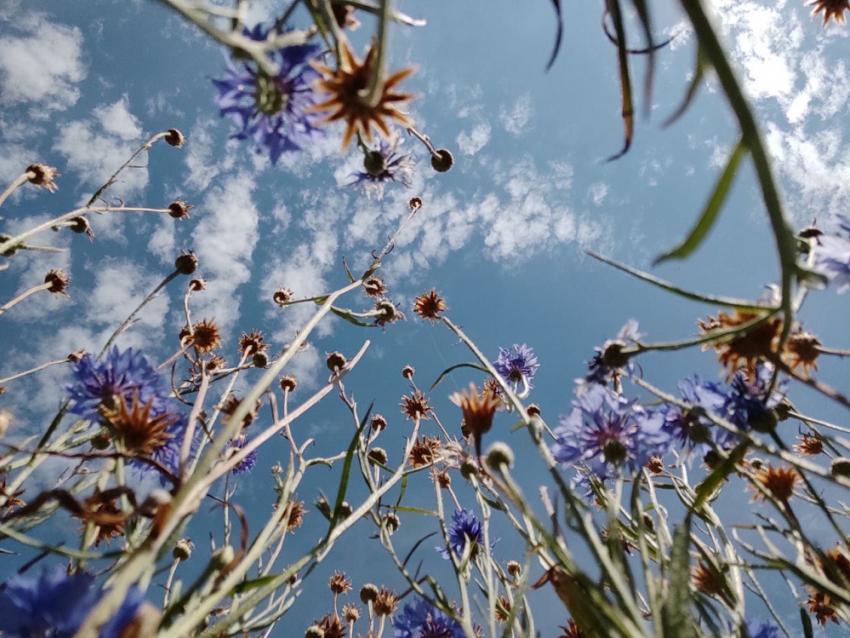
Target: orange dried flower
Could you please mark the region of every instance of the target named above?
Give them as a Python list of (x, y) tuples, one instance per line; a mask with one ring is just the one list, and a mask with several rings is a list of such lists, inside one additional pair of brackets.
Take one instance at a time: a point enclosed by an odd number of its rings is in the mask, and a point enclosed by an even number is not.
[(408, 419), (419, 420), (429, 420), (428, 413), (434, 411), (429, 406), (429, 401), (420, 391), (416, 390), (410, 397), (406, 396), (402, 396), (402, 403), (399, 404), (402, 409), (402, 412), (406, 415)]
[(501, 405), (501, 400), (487, 392), (480, 394), (474, 384), (470, 384), (470, 389), (452, 394), (449, 399), (461, 408), (463, 415), (463, 428), (465, 437), (470, 436), (474, 438), (476, 446), (480, 455), (481, 437), (491, 429), (495, 412)]
[(429, 320), (433, 326), (434, 321), (440, 319), (440, 313), (444, 312), (447, 308), (444, 299), (439, 296), (434, 288), (430, 292), (424, 293), (417, 297), (414, 304), (413, 311), (417, 314), (424, 320)]
[(198, 322), (194, 327), (191, 337), (191, 343), (196, 350), (201, 354), (207, 354), (221, 345), (221, 339), (219, 331), (214, 318), (209, 320), (205, 319)]
[(409, 458), (409, 463), (415, 468), (425, 467), (433, 463), (440, 448), (440, 440), (436, 437), (430, 437), (424, 436), (417, 439), (416, 443), (412, 446)]
[(831, 18), (837, 24), (845, 25), (845, 19), (844, 12), (850, 9), (850, 1), (846, 0), (812, 0), (804, 6), (814, 6), (811, 16), (814, 18), (818, 13), (823, 13), (823, 26), (825, 27)]
[(823, 440), (819, 437), (808, 435), (802, 435), (799, 439), (799, 443), (793, 446), (797, 451), (805, 456), (816, 456), (822, 453), (824, 448)]
[(150, 415), (154, 400), (150, 399), (146, 404), (141, 404), (138, 391), (133, 396), (132, 403), (128, 406), (125, 396), (121, 395), (116, 409), (112, 410), (102, 406), (101, 410), (112, 431), (121, 438), (125, 447), (129, 453), (134, 454), (149, 455), (167, 443), (174, 436), (166, 430), (175, 423), (178, 417), (170, 412), (155, 416)]
[(269, 344), (263, 343), (264, 336), (262, 332), (257, 330), (253, 330), (249, 333), (243, 333), (239, 341), (239, 350), (240, 354), (250, 357), (258, 353), (263, 352), (268, 349)]
[[(719, 362), (728, 370), (729, 378), (733, 377), (737, 370), (745, 368), (750, 375), (755, 375), (758, 360), (775, 354), (778, 346), (779, 336), (782, 329), (782, 319), (772, 317), (757, 324), (745, 333), (720, 343), (706, 344), (703, 349), (714, 348), (718, 355)], [(706, 320), (697, 320), (703, 336), (730, 331), (758, 319), (761, 315), (755, 312), (743, 311), (736, 309), (732, 315), (719, 311), (717, 318), (710, 317)]]
[(820, 353), (820, 348), (822, 344), (817, 337), (810, 333), (806, 332), (798, 332), (790, 336), (783, 352), (783, 358), (792, 371), (799, 367), (802, 368), (802, 375), (807, 378), (810, 376), (810, 370), (817, 370), (817, 364), (816, 360)]
[[(774, 467), (769, 463), (752, 473), (754, 480), (779, 501), (786, 503), (793, 495), (793, 490), (800, 478), (798, 473), (792, 467)], [(752, 500), (755, 501), (760, 498), (765, 501), (767, 500), (764, 494), (757, 490)], [(753, 486), (749, 486), (749, 489), (757, 489)]]

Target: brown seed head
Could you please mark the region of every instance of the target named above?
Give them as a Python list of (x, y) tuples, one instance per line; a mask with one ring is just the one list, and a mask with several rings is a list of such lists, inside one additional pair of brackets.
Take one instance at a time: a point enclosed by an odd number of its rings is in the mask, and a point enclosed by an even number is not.
[(354, 7), (342, 4), (334, 4), (332, 7), (332, 11), (336, 22), (340, 29), (347, 29), (353, 31), (357, 29), (361, 24), (359, 20), (354, 16)]
[(441, 173), (449, 171), (452, 168), (454, 161), (452, 153), (446, 149), (439, 149), (431, 158), (431, 165), (434, 170)]
[(70, 281), (67, 275), (62, 270), (56, 269), (51, 269), (44, 278), (44, 284), (50, 284), (50, 287), (46, 289), (55, 295), (62, 295), (68, 297), (68, 295), (66, 291)]
[(413, 311), (424, 320), (429, 320), (433, 326), (434, 321), (440, 319), (440, 313), (444, 312), (447, 308), (444, 299), (439, 296), (434, 288), (430, 291), (422, 294), (416, 298)]
[[(774, 468), (771, 463), (769, 463), (753, 473), (754, 480), (776, 499), (784, 503), (788, 501), (793, 495), (793, 491), (796, 484), (800, 478), (798, 473), (792, 467), (780, 467)], [(754, 501), (760, 498), (766, 501), (766, 497), (762, 492), (757, 490), (752, 500)], [(752, 485), (749, 489), (755, 489)]]
[(293, 291), (289, 289), (285, 288), (278, 288), (273, 294), (273, 300), (278, 306), (283, 307), (287, 305), (292, 301)]
[(374, 310), (377, 314), (375, 317), (375, 325), (383, 328), (385, 325), (394, 323), (401, 319), (404, 319), (404, 316), (391, 301), (385, 298), (381, 298), (376, 301)]
[(337, 571), (329, 578), (329, 587), (335, 595), (345, 594), (352, 589), (351, 581), (341, 572)]
[(380, 465), (385, 465), (388, 461), (388, 457), (387, 453), (384, 449), (379, 447), (376, 447), (369, 450), (368, 454), (368, 458), (370, 462)]
[(357, 621), (360, 617), (361, 613), (359, 609), (356, 605), (350, 603), (343, 606), (342, 612), (344, 617), (348, 623), (353, 623)]
[(287, 530), (292, 531), (296, 528), (301, 526), (303, 522), (303, 515), (307, 512), (303, 508), (305, 502), (299, 502), (291, 501), (291, 507), (287, 523)]
[(805, 5), (814, 7), (811, 15), (813, 19), (819, 13), (823, 13), (823, 26), (825, 27), (830, 20), (833, 20), (836, 24), (845, 25), (845, 17), (844, 12), (850, 9), (850, 1), (846, 0), (811, 0)]
[(696, 590), (710, 596), (724, 595), (724, 581), (722, 575), (712, 566), (700, 561), (697, 566), (691, 568), (691, 582)]
[(557, 638), (585, 638), (585, 633), (581, 630), (573, 619), (569, 619), (568, 626), (560, 626), (560, 629), (563, 629), (562, 634)]
[(376, 414), (371, 417), (370, 423), (370, 427), (374, 430), (378, 432), (383, 431), (387, 426), (387, 421), (381, 414)]
[[(82, 511), (73, 515), (84, 522), (95, 524), (97, 531), (95, 537), (95, 545), (99, 546), (102, 541), (110, 545), (113, 538), (124, 536), (125, 530), (125, 523), (129, 515), (123, 512), (116, 502), (118, 497), (111, 497), (98, 490), (91, 496), (85, 499), (82, 504)], [(86, 526), (81, 526), (80, 531), (84, 530)]]
[(347, 360), (343, 354), (337, 351), (337, 352), (328, 353), (326, 356), (326, 364), (329, 370), (333, 372), (336, 372), (344, 368), (347, 363)]
[(652, 455), (646, 465), (651, 474), (656, 475), (662, 473), (664, 469), (664, 465), (662, 457), (657, 455)]
[(188, 290), (194, 292), (203, 291), (206, 287), (206, 281), (202, 278), (194, 278), (189, 281)]
[(516, 579), (521, 575), (522, 571), (522, 567), (517, 561), (509, 560), (506, 565), (508, 573), (512, 578)]
[(31, 164), (25, 171), (28, 175), (28, 181), (32, 184), (38, 187), (44, 188), (54, 193), (58, 188), (53, 180), (60, 176), (55, 168), (39, 164)]
[(69, 222), (69, 227), (72, 232), (79, 234), (87, 234), (90, 238), (94, 236), (89, 222), (85, 215), (72, 218)]
[(817, 436), (807, 435), (802, 435), (799, 439), (799, 443), (793, 446), (799, 453), (805, 456), (816, 456), (822, 453), (824, 448), (823, 440)]
[(451, 476), (448, 471), (444, 470), (438, 471), (435, 469), (433, 469), (433, 478), (438, 484), (441, 489), (450, 489), (452, 481)]
[(417, 439), (416, 443), (412, 446), (409, 458), (409, 463), (415, 468), (425, 467), (433, 463), (440, 448), (440, 440), (436, 437), (432, 437), (422, 436)]
[(284, 375), (280, 381), (280, 385), (281, 389), (285, 392), (292, 392), (296, 389), (297, 385), (297, 380), (296, 376), (292, 375)]
[(167, 131), (164, 138), (167, 143), (172, 146), (177, 148), (181, 148), (184, 144), (185, 138), (181, 132), (177, 128), (172, 128)]
[(253, 330), (249, 333), (243, 333), (239, 341), (239, 353), (250, 358), (257, 353), (265, 351), (269, 346), (269, 344), (263, 343), (264, 336), (262, 332), (257, 330)]
[(185, 275), (191, 275), (197, 270), (199, 263), (197, 256), (191, 251), (181, 251), (181, 254), (175, 259), (175, 268), (178, 273)]
[(412, 211), (417, 211), (423, 207), (423, 201), (421, 197), (414, 197), (409, 200), (409, 206)]
[(346, 127), (343, 139), (343, 149), (347, 148), (356, 133), (361, 134), (367, 142), (372, 142), (372, 125), (385, 137), (390, 138), (391, 132), (386, 120), (394, 120), (406, 128), (414, 123), (397, 109), (399, 105), (410, 100), (414, 95), (395, 91), (396, 86), (413, 73), (415, 69), (409, 68), (396, 72), (382, 81), (376, 103), (371, 105), (367, 99), (372, 78), (376, 54), (375, 48), (370, 46), (362, 63), (354, 54), (346, 41), (341, 41), (339, 66), (335, 70), (315, 60), (309, 64), (323, 76), (314, 85), (315, 91), (329, 94), (328, 99), (311, 107), (311, 111), (331, 111), (323, 122), (346, 121)]
[(361, 589), (359, 594), (361, 601), (365, 604), (376, 601), (379, 594), (380, 593), (378, 589), (374, 584), (369, 583), (364, 585)]
[(178, 417), (173, 414), (167, 413), (151, 417), (151, 411), (153, 404), (153, 398), (143, 405), (140, 401), (138, 392), (136, 392), (129, 407), (123, 394), (119, 398), (119, 406), (114, 410), (101, 405), (101, 412), (111, 430), (115, 435), (120, 437), (128, 453), (148, 456), (168, 442), (173, 436), (167, 429), (176, 422)]
[(266, 352), (261, 351), (254, 354), (252, 358), (252, 364), (255, 368), (259, 368), (261, 369), (266, 368), (269, 364), (269, 358)]
[[(238, 407), (242, 404), (243, 400), (235, 394), (231, 394), (225, 402), (220, 408), (221, 413), (224, 415), (223, 422), (228, 423)], [(255, 404), (253, 408), (248, 411), (242, 421), (242, 428), (248, 428), (256, 419), (262, 402), (259, 399)]]
[(806, 332), (799, 332), (790, 336), (785, 346), (785, 350), (783, 354), (783, 359), (792, 370), (802, 367), (802, 376), (808, 379), (811, 370), (817, 370), (817, 359), (820, 353), (820, 348), (822, 344), (813, 334)]
[(196, 350), (201, 354), (208, 354), (214, 349), (220, 347), (221, 341), (219, 330), (215, 323), (215, 319), (213, 318), (208, 320), (204, 319), (195, 324), (191, 338), (191, 343)]
[(402, 402), (399, 404), (408, 420), (429, 420), (428, 414), (434, 411), (429, 406), (429, 401), (419, 390), (415, 390), (410, 396), (402, 396)]
[(412, 379), (415, 373), (415, 369), (410, 365), (405, 365), (402, 371), (402, 377), (409, 380)]
[[(744, 368), (750, 376), (756, 373), (756, 364), (760, 359), (774, 355), (778, 346), (779, 338), (782, 328), (782, 320), (774, 317), (765, 320), (750, 329), (744, 334), (722, 343), (706, 344), (703, 349), (714, 348), (718, 355), (718, 360), (727, 370), (730, 380), (738, 370)], [(736, 309), (732, 315), (720, 311), (717, 318), (710, 317), (706, 320), (697, 320), (703, 336), (715, 333), (727, 332), (758, 319), (761, 314)]]
[(174, 219), (186, 219), (190, 218), (189, 211), (195, 207), (181, 200), (177, 200), (168, 205), (169, 215)]
[(387, 289), (382, 279), (375, 277), (371, 277), (364, 282), (363, 287), (366, 294), (372, 297), (379, 298), (387, 293)]
[(374, 609), (375, 613), (378, 617), (391, 616), (396, 609), (398, 603), (398, 599), (393, 591), (389, 590), (382, 586), (374, 603)]
[(217, 355), (213, 355), (207, 362), (207, 370), (211, 372), (224, 369), (226, 366), (226, 360), (221, 356)]
[(833, 605), (835, 601), (833, 601), (829, 595), (823, 592), (818, 591), (812, 593), (807, 601), (809, 613), (815, 615), (818, 623), (825, 627), (829, 620), (837, 624), (839, 623), (837, 611)]

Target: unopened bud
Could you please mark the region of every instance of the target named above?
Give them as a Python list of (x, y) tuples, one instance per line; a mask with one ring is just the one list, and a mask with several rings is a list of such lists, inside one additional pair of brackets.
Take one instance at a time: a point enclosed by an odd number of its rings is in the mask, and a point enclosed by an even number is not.
[(371, 583), (363, 586), (360, 591), (360, 598), (363, 603), (367, 604), (376, 600), (379, 594), (379, 590), (377, 586)]
[(193, 543), (188, 539), (184, 538), (177, 542), (172, 552), (172, 557), (179, 561), (186, 561), (191, 555), (193, 547)]
[(167, 131), (164, 140), (170, 145), (177, 148), (181, 148), (185, 142), (185, 138), (181, 132), (177, 129), (173, 128)]
[(175, 268), (180, 274), (187, 275), (191, 275), (197, 270), (199, 263), (197, 256), (191, 251), (186, 252), (184, 251), (179, 255), (175, 261)]
[(446, 149), (439, 149), (431, 158), (431, 164), (434, 170), (438, 172), (447, 172), (452, 168), (454, 161), (451, 152)]
[(504, 465), (509, 469), (513, 467), (514, 459), (514, 455), (510, 447), (506, 444), (502, 442), (495, 442), (488, 449), (486, 457), (486, 464), (492, 469), (496, 471), (501, 471)]

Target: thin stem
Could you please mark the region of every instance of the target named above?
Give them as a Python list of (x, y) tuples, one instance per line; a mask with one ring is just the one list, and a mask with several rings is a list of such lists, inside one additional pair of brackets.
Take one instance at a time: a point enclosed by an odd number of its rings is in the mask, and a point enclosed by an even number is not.
[(0, 316), (18, 303), (35, 293), (44, 290), (48, 290), (53, 284), (49, 282), (41, 284), (27, 290), (1, 307), (0, 308)]
[(369, 90), (364, 99), (365, 103), (372, 107), (376, 107), (381, 100), (383, 88), (383, 79), (386, 51), (388, 43), (388, 27), (392, 11), (391, 0), (381, 0), (380, 5), (380, 11), (378, 19), (376, 53), (374, 60), (370, 82)]
[(7, 198), (18, 188), (36, 175), (31, 171), (27, 171), (16, 178), (0, 195), (0, 207), (4, 203)]
[(11, 381), (40, 371), (52, 366), (69, 362), (71, 358), (64, 358), (66, 359), (57, 360), (45, 363), (29, 370), (12, 375), (8, 377), (0, 379), (0, 386), (5, 384)]
[(110, 177), (105, 184), (98, 189), (86, 203), (86, 208), (90, 207), (109, 187), (113, 185), (122, 171), (127, 168), (138, 155), (150, 149), (155, 142), (159, 139), (166, 136), (168, 133), (167, 131), (158, 133), (153, 136), (131, 155), (129, 159), (116, 170)]

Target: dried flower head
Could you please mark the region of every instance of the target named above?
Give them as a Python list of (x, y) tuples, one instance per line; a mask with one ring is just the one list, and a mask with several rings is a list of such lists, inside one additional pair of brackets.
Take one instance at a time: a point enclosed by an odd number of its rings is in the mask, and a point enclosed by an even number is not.
[(828, 594), (819, 591), (811, 594), (807, 602), (809, 613), (815, 615), (816, 619), (824, 628), (829, 620), (837, 624), (839, 623), (837, 612), (834, 606), (834, 602)]
[(376, 447), (369, 450), (368, 454), (368, 458), (370, 462), (380, 465), (386, 465), (388, 461), (388, 457), (387, 453), (384, 449), (379, 447)]
[(184, 144), (185, 138), (181, 132), (177, 128), (172, 128), (167, 131), (164, 137), (165, 141), (170, 145), (177, 148), (181, 148)]
[(402, 374), (403, 378), (410, 380), (412, 379), (415, 373), (414, 367), (410, 365), (406, 365), (403, 367)]
[(424, 320), (429, 320), (433, 326), (434, 321), (440, 319), (440, 313), (444, 312), (447, 308), (444, 299), (433, 289), (429, 292), (423, 293), (416, 298), (413, 311)]
[(214, 349), (220, 347), (221, 341), (219, 330), (215, 322), (215, 317), (209, 320), (204, 319), (195, 324), (191, 337), (191, 345), (201, 354), (208, 354)]
[(333, 4), (332, 9), (334, 19), (340, 29), (356, 30), (361, 24), (354, 14), (355, 10), (353, 6), (344, 4)]
[(428, 414), (434, 410), (429, 405), (429, 400), (419, 390), (415, 390), (410, 396), (403, 396), (400, 405), (402, 412), (406, 415), (407, 419), (418, 420), (429, 420)]
[(816, 456), (822, 453), (824, 448), (824, 444), (822, 439), (816, 436), (806, 434), (799, 437), (799, 443), (792, 447), (804, 456)]
[(262, 369), (267, 367), (270, 361), (267, 353), (262, 351), (261, 351), (254, 354), (252, 358), (252, 365), (256, 368)]
[[(235, 394), (231, 394), (225, 402), (220, 408), (220, 412), (224, 415), (223, 422), (228, 423), (239, 407), (242, 404), (243, 400)], [(242, 428), (248, 428), (256, 419), (262, 402), (258, 400), (253, 407), (247, 411), (242, 421)]]
[(177, 200), (168, 205), (169, 215), (174, 219), (187, 219), (190, 217), (189, 212), (195, 206), (187, 204), (185, 201)]
[[(718, 355), (719, 362), (727, 369), (729, 378), (732, 378), (737, 370), (745, 368), (748, 374), (756, 375), (756, 365), (760, 359), (776, 354), (783, 321), (775, 316), (763, 320), (742, 334), (721, 343), (707, 344), (702, 349), (714, 348)], [(759, 319), (762, 315), (755, 312), (743, 311), (736, 309), (732, 315), (719, 311), (717, 318), (710, 317), (706, 320), (697, 320), (703, 336), (718, 333), (728, 332)]]
[(386, 294), (387, 289), (382, 279), (375, 277), (369, 277), (363, 284), (364, 292), (368, 295), (372, 297), (378, 298)]
[(0, 511), (7, 510), (11, 511), (11, 510), (22, 507), (26, 505), (25, 501), (18, 498), (20, 496), (26, 491), (23, 488), (16, 491), (10, 492), (7, 483), (7, 479), (4, 477), (0, 478), (0, 497), (5, 501), (4, 504), (0, 505)]
[(511, 612), (511, 602), (504, 596), (499, 596), (496, 602), (495, 609), (495, 618), (501, 623), (506, 622)]
[(376, 585), (370, 583), (366, 583), (360, 590), (359, 594), (361, 601), (365, 604), (376, 601), (379, 594), (380, 593)]
[[(780, 467), (774, 468), (771, 463), (767, 464), (753, 473), (753, 477), (756, 482), (775, 498), (784, 503), (788, 501), (793, 495), (793, 491), (796, 484), (800, 479), (799, 474), (792, 467)], [(766, 497), (761, 491), (757, 490), (752, 500), (754, 501), (760, 498), (766, 501)], [(753, 486), (748, 486), (752, 489), (757, 489)]]
[(257, 353), (265, 351), (269, 346), (269, 344), (263, 343), (264, 336), (262, 332), (257, 330), (253, 330), (249, 333), (243, 333), (239, 341), (239, 352), (244, 356), (251, 357)]
[(192, 275), (197, 269), (199, 264), (199, 260), (193, 251), (181, 251), (181, 254), (175, 259), (175, 270), (179, 273), (185, 275)]
[(293, 291), (289, 289), (285, 288), (278, 288), (273, 294), (273, 300), (278, 306), (283, 307), (287, 305), (292, 301)]
[(182, 561), (188, 560), (191, 556), (192, 551), (194, 547), (194, 543), (188, 538), (183, 538), (178, 541), (172, 551), (172, 555), (175, 560)]
[(451, 476), (447, 470), (441, 470), (437, 471), (435, 467), (432, 471), (432, 479), (438, 484), (441, 489), (450, 489), (452, 481)]
[(394, 591), (391, 591), (382, 586), (374, 602), (374, 608), (375, 614), (379, 617), (392, 616), (396, 609), (398, 604), (398, 599)]
[(60, 175), (55, 168), (39, 164), (32, 164), (27, 167), (25, 172), (27, 173), (29, 182), (35, 186), (47, 189), (54, 193), (58, 188), (53, 180)]
[(292, 392), (296, 389), (297, 385), (297, 378), (293, 375), (284, 375), (280, 380), (280, 385), (281, 389), (285, 392)]
[(844, 12), (850, 9), (850, 0), (811, 0), (804, 6), (814, 6), (813, 10), (811, 14), (813, 18), (819, 13), (823, 13), (823, 26), (825, 27), (831, 18), (836, 24), (845, 25), (845, 19)]
[(303, 516), (306, 512), (303, 507), (305, 502), (290, 501), (290, 508), (287, 523), (287, 531), (292, 531), (296, 528), (301, 526), (303, 522)]
[(806, 332), (797, 332), (789, 337), (783, 353), (783, 358), (788, 366), (795, 371), (798, 367), (802, 368), (802, 375), (808, 379), (811, 370), (817, 370), (817, 359), (820, 353), (820, 348), (822, 344), (817, 337), (810, 333)]
[(329, 587), (334, 594), (334, 595), (345, 594), (351, 590), (352, 586), (351, 581), (341, 572), (337, 571), (329, 578)]
[(387, 421), (381, 414), (376, 414), (371, 417), (370, 426), (374, 431), (379, 432), (384, 430), (387, 426)]
[(585, 638), (585, 634), (578, 626), (575, 621), (571, 618), (568, 622), (568, 626), (560, 626), (560, 629), (563, 629), (562, 634), (557, 638)]
[(423, 436), (418, 438), (412, 447), (409, 457), (409, 463), (415, 468), (425, 467), (431, 465), (435, 460), (440, 447), (440, 440), (436, 437), (431, 437)]
[(724, 596), (724, 581), (723, 577), (713, 565), (700, 561), (697, 566), (691, 568), (691, 582), (696, 590), (710, 596)]
[(332, 111), (322, 123), (344, 120), (346, 124), (342, 148), (347, 148), (355, 133), (360, 133), (367, 141), (372, 142), (372, 125), (385, 137), (390, 137), (391, 133), (386, 120), (394, 120), (404, 127), (411, 127), (413, 122), (398, 110), (397, 106), (410, 100), (414, 95), (395, 91), (396, 86), (414, 72), (414, 68), (403, 69), (391, 75), (380, 83), (377, 99), (371, 104), (368, 95), (375, 70), (376, 50), (370, 46), (362, 63), (355, 55), (347, 42), (341, 43), (339, 67), (335, 70), (317, 61), (310, 61), (311, 66), (323, 76), (313, 84), (316, 91), (331, 94), (328, 99), (309, 108), (307, 112)]
[(353, 623), (357, 621), (360, 617), (361, 613), (359, 609), (356, 605), (350, 603), (343, 606), (342, 612), (343, 616), (348, 623)]
[(501, 405), (501, 401), (487, 392), (480, 394), (474, 384), (470, 384), (470, 389), (452, 394), (449, 399), (461, 408), (466, 429), (474, 439), (480, 456), (480, 447), (481, 437), (491, 429), (495, 412)]
[[(85, 499), (82, 504), (82, 511), (73, 515), (84, 522), (94, 524), (96, 531), (94, 538), (96, 547), (102, 542), (106, 542), (108, 546), (113, 538), (124, 536), (125, 530), (125, 523), (129, 514), (123, 513), (116, 502), (118, 498), (97, 490), (93, 495)], [(86, 526), (82, 526), (79, 531), (84, 530)]]
[(443, 173), (448, 171), (452, 168), (454, 161), (452, 153), (446, 149), (438, 149), (435, 154), (432, 154), (431, 161), (432, 168), (437, 172)]
[(59, 269), (51, 269), (44, 278), (44, 283), (50, 286), (46, 289), (55, 295), (62, 295), (68, 297), (68, 295), (66, 291), (69, 284), (69, 278), (65, 272)]
[(508, 573), (512, 578), (516, 579), (521, 575), (522, 571), (522, 567), (517, 561), (511, 560), (506, 563)]
[(207, 371), (212, 372), (222, 370), (226, 367), (226, 361), (224, 357), (218, 355), (214, 355), (210, 357), (207, 363)]
[(346, 366), (347, 360), (343, 354), (337, 351), (337, 352), (328, 353), (326, 356), (326, 364), (329, 370), (333, 372), (337, 372)]
[(79, 234), (87, 234), (91, 240), (93, 237), (93, 233), (91, 229), (91, 226), (86, 216), (78, 216), (73, 218), (67, 223), (72, 232)]
[(377, 313), (375, 317), (375, 325), (383, 328), (388, 324), (394, 323), (401, 319), (404, 319), (404, 316), (391, 301), (385, 298), (381, 298), (376, 301), (374, 311)]
[(151, 414), (155, 399), (152, 398), (142, 405), (137, 391), (133, 397), (132, 401), (129, 406), (123, 394), (119, 396), (119, 402), (116, 409), (109, 409), (102, 405), (101, 412), (112, 432), (121, 438), (126, 449), (131, 454), (139, 454), (148, 456), (168, 443), (174, 436), (168, 429), (178, 421), (178, 416), (170, 412), (166, 412), (156, 415)]
[(206, 287), (206, 281), (202, 278), (194, 278), (190, 280), (188, 286), (188, 290), (194, 292), (203, 291)]
[(421, 197), (413, 197), (408, 201), (409, 207), (412, 211), (416, 211), (420, 210), (423, 206), (423, 201)]

